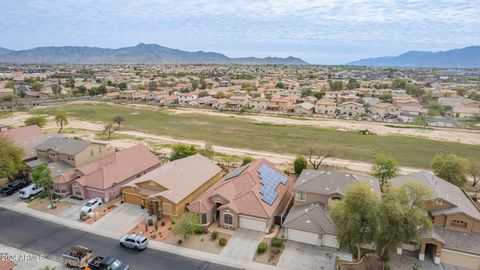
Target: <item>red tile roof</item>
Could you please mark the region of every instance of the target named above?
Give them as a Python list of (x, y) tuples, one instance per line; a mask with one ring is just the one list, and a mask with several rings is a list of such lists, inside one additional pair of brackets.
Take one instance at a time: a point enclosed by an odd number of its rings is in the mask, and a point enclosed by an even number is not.
[(35, 125), (29, 125), (31, 126), (27, 126), (9, 129), (0, 133), (0, 137), (5, 137), (13, 141), (32, 137), (37, 136), (42, 134), (42, 132), (41, 128)]

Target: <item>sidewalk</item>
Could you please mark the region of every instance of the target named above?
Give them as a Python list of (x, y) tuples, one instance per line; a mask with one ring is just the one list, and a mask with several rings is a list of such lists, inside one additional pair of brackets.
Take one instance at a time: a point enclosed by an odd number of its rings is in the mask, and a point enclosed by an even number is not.
[[(230, 258), (223, 256), (187, 248), (176, 246), (162, 242), (154, 241), (149, 241), (149, 248), (179, 255), (186, 257), (210, 262), (243, 269), (262, 270), (279, 270), (279, 267), (271, 266), (244, 260)], [(0, 202), (0, 207), (19, 213), (65, 226), (98, 235), (114, 239), (118, 239), (124, 234), (117, 232), (103, 230), (90, 225), (67, 219), (28, 208), (25, 203), (12, 203), (7, 200), (1, 199)]]
[(16, 270), (32, 270), (36, 269), (38, 270), (46, 266), (55, 267), (55, 270), (62, 270), (67, 269), (62, 263), (51, 260), (44, 257), (33, 254), (14, 248), (10, 247), (0, 244), (0, 254), (9, 254), (7, 255), (2, 255), (1, 261), (8, 259), (17, 265), (13, 268)]

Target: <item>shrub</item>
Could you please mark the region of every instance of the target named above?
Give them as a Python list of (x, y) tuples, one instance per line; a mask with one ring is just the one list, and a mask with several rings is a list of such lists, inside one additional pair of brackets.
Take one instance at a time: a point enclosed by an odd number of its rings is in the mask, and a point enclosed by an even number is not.
[(273, 238), (272, 238), (271, 242), (271, 246), (274, 247), (278, 248), (283, 246), (284, 242), (283, 239), (275, 237)]
[(213, 231), (210, 237), (211, 237), (212, 240), (216, 240), (218, 238), (219, 234), (217, 231)]
[(179, 245), (181, 245), (183, 241), (182, 239), (179, 239), (178, 242)]
[(80, 212), (80, 220), (82, 221), (86, 221), (89, 217), (89, 215), (88, 214), (84, 212)]
[(202, 226), (196, 226), (195, 230), (194, 228), (194, 233), (197, 234), (202, 234), (206, 231), (205, 230)]
[(80, 197), (75, 195), (71, 195), (70, 198), (76, 200), (84, 200)]
[(262, 254), (265, 253), (268, 247), (268, 244), (266, 242), (262, 242), (258, 244), (257, 248), (257, 252), (258, 254)]
[(228, 241), (226, 238), (223, 237), (219, 239), (219, 245), (223, 247), (224, 245), (225, 247)]
[(153, 226), (153, 219), (148, 219), (147, 224), (148, 222), (148, 226)]

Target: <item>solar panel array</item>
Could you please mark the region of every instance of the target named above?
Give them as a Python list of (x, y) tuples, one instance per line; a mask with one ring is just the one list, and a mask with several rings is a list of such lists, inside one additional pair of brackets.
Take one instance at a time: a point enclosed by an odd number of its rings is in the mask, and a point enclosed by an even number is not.
[(236, 177), (245, 171), (245, 169), (249, 166), (247, 165), (240, 167), (230, 172), (222, 178), (224, 179), (222, 180), (228, 180), (232, 178)]
[(267, 204), (272, 205), (278, 195), (279, 194), (275, 191), (279, 184), (281, 183), (285, 185), (288, 179), (286, 176), (280, 173), (275, 170), (264, 164), (257, 170), (259, 174), (259, 178), (260, 178), (263, 185), (259, 193), (262, 195), (262, 200), (266, 202)]

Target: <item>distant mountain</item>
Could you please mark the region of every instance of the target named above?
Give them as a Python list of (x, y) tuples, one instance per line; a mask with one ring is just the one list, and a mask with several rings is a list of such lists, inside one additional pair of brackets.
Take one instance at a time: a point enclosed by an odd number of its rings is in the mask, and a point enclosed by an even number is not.
[(470, 46), (465, 48), (446, 51), (433, 52), (419, 51), (410, 51), (395, 57), (391, 56), (374, 58), (368, 58), (348, 63), (347, 65), (376, 66), (408, 67), (480, 67), (480, 46)]
[(4, 48), (0, 47), (0, 56), (3, 55), (9, 54), (10, 53), (14, 51)]
[(57, 64), (67, 63), (68, 64), (140, 64), (275, 64), (298, 65), (306, 65), (308, 63), (299, 58), (294, 57), (280, 58), (275, 57), (257, 58), (253, 57), (241, 58), (230, 58), (220, 53), (199, 51), (195, 52), (191, 52), (168, 48), (155, 44), (145, 44), (141, 43), (135, 46), (113, 49), (93, 47), (77, 46), (49, 47), (40, 47), (28, 50), (10, 51), (4, 54), (0, 53), (0, 62), (7, 63), (34, 63)]

